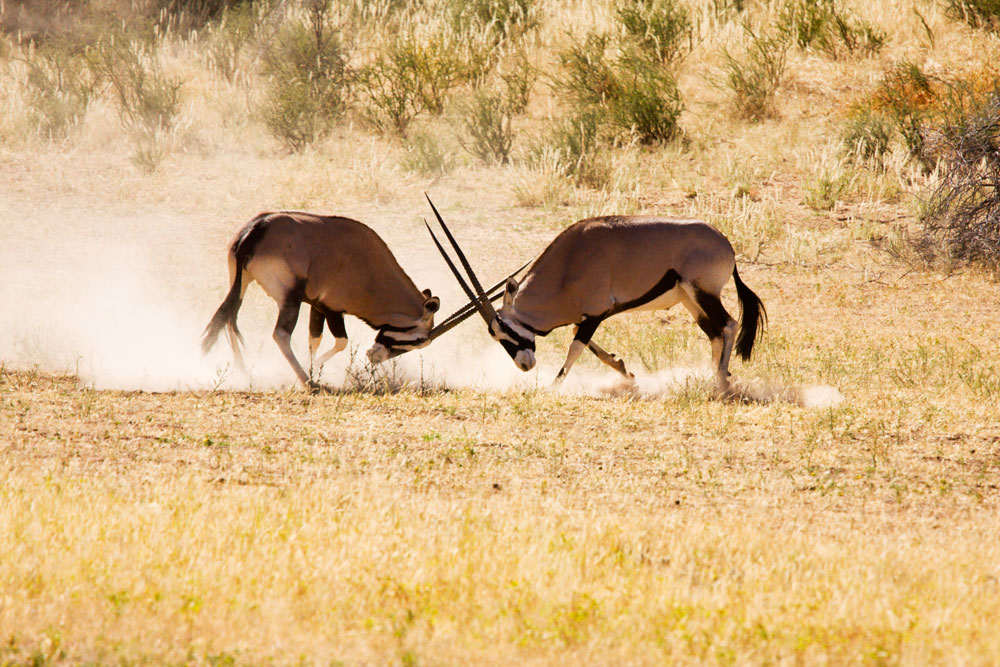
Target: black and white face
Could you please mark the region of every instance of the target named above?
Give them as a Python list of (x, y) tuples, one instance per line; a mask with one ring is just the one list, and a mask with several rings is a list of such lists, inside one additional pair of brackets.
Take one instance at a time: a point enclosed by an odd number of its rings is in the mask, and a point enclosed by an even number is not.
[(523, 371), (528, 371), (535, 367), (535, 334), (504, 313), (505, 309), (501, 309), (489, 325), (489, 331), (492, 337), (500, 343), (512, 358), (519, 369)]
[(409, 351), (424, 347), (430, 343), (429, 333), (433, 327), (433, 318), (440, 306), (440, 300), (436, 297), (432, 297), (429, 291), (425, 291), (426, 300), (423, 305), (424, 310), (420, 320), (413, 327), (400, 327), (384, 326), (379, 329), (373, 345), (367, 352), (367, 357), (371, 363), (378, 364)]

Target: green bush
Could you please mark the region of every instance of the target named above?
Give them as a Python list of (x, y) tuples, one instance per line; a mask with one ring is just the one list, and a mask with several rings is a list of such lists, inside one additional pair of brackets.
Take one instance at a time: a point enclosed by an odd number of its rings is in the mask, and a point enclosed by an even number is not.
[(774, 96), (785, 72), (788, 44), (787, 37), (780, 33), (772, 36), (758, 35), (747, 28), (748, 44), (743, 54), (739, 57), (733, 56), (728, 50), (724, 51), (726, 82), (733, 95), (733, 104), (739, 116), (749, 120), (758, 121), (774, 115)]
[(443, 111), (448, 98), (453, 89), (470, 78), (472, 69), (455, 43), (440, 34), (425, 41), (412, 34), (393, 41), (374, 63), (364, 68), (359, 79), (362, 93), (366, 101), (365, 115), (374, 126), (384, 131), (392, 131), (403, 136), (412, 120), (423, 112), (439, 114)]
[(461, 143), (466, 150), (484, 162), (508, 164), (513, 141), (512, 119), (514, 114), (512, 106), (505, 95), (501, 92), (479, 89), (464, 110), (463, 127), (466, 137)]
[(331, 0), (310, 0), (306, 21), (295, 21), (283, 27), (264, 59), (264, 71), (270, 78), (267, 97), (263, 111), (264, 122), (273, 135), (280, 139), (293, 151), (298, 151), (324, 134), (345, 111), (349, 100), (352, 75), (347, 63), (347, 54), (341, 43), (339, 32), (331, 23)]
[(677, 60), (685, 51), (690, 49), (693, 32), (692, 22), (687, 8), (675, 0), (619, 0), (615, 8), (617, 19), (627, 34), (645, 51), (661, 63), (668, 63)]
[(675, 138), (679, 132), (678, 119), (684, 107), (674, 78), (667, 69), (654, 62), (639, 58), (625, 60), (619, 74), (618, 93), (608, 101), (608, 116), (619, 137), (630, 134), (643, 144), (665, 143)]
[(670, 141), (677, 136), (679, 129), (677, 122), (683, 106), (675, 80), (668, 68), (636, 51), (626, 52), (613, 59), (609, 54), (610, 38), (606, 35), (590, 34), (583, 42), (560, 53), (560, 63), (564, 75), (556, 84), (578, 113), (587, 113), (589, 118), (597, 119), (614, 139), (634, 138), (646, 144)]
[(815, 48), (835, 58), (843, 53), (866, 56), (878, 53), (884, 45), (887, 35), (866, 21), (850, 13), (834, 0), (787, 0), (780, 8), (777, 23), (779, 32), (784, 34), (800, 48)]

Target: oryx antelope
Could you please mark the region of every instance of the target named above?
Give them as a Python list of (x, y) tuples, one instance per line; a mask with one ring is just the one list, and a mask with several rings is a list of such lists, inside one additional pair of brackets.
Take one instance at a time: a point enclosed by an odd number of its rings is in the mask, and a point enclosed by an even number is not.
[[(478, 300), (476, 307), (487, 323), (491, 336), (501, 344), (523, 372), (535, 367), (535, 336), (543, 336), (561, 326), (574, 325), (574, 339), (555, 382), (560, 383), (585, 348), (629, 380), (634, 379), (621, 360), (594, 344), (592, 337), (603, 320), (626, 311), (667, 309), (681, 302), (711, 341), (718, 392), (726, 394), (731, 391), (729, 364), (732, 348), (747, 361), (767, 316), (760, 298), (741, 281), (736, 267), (734, 250), (724, 235), (703, 221), (650, 217), (612, 216), (580, 220), (561, 232), (531, 265), (519, 284), (512, 276), (507, 282), (502, 307), (496, 312), (485, 295), (463, 252), (431, 202), (434, 213), (453, 246), (473, 285), (469, 287), (435, 236), (435, 243), (470, 299)], [(740, 331), (719, 298), (731, 275), (734, 281), (741, 310)]]
[[(348, 344), (343, 315), (354, 315), (378, 331), (375, 342), (366, 354), (372, 363), (379, 363), (407, 351), (420, 348), (476, 311), (470, 304), (432, 330), (434, 315), (441, 303), (429, 290), (419, 291), (399, 265), (384, 241), (366, 225), (348, 218), (302, 212), (282, 211), (259, 213), (234, 236), (227, 253), (231, 288), (203, 334), (203, 352), (210, 350), (222, 329), (227, 328), (237, 367), (244, 367), (239, 345), (242, 339), (235, 320), (247, 288), (254, 280), (280, 305), (273, 338), (303, 385), (313, 390), (318, 387), (298, 362), (289, 344), (302, 302), (310, 304), (309, 335), (310, 367), (319, 367)], [(333, 348), (317, 358), (325, 321), (334, 337)]]

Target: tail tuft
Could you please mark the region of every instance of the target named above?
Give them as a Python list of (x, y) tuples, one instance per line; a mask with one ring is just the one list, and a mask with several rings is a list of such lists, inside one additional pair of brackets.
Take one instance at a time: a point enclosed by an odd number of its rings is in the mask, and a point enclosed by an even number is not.
[(761, 335), (766, 324), (766, 311), (760, 298), (748, 287), (743, 283), (738, 274), (738, 270), (734, 266), (733, 275), (741, 310), (740, 321), (740, 328), (735, 345), (735, 351), (745, 361), (749, 360), (756, 340)]
[(242, 300), (242, 283), (244, 270), (265, 230), (268, 214), (260, 214), (246, 225), (230, 249), (235, 257), (236, 270), (231, 287), (224, 300), (215, 313), (203, 333), (201, 345), (203, 353), (207, 354), (215, 343), (222, 329), (228, 325), (241, 343), (243, 339), (237, 327), (237, 316)]

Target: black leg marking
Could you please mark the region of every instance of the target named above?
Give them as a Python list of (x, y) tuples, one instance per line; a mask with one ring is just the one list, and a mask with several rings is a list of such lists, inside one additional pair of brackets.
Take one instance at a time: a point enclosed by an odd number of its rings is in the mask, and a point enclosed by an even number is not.
[(603, 320), (601, 317), (586, 317), (578, 326), (575, 334), (574, 339), (586, 345), (589, 343), (596, 330)]
[(720, 338), (722, 335), (721, 329), (714, 324), (710, 319), (704, 318), (697, 318), (697, 324), (710, 339)]
[(314, 339), (322, 337), (323, 327), (325, 318), (323, 314), (316, 306), (312, 306), (310, 311), (309, 328), (309, 336)]
[(718, 337), (722, 335), (722, 329), (733, 319), (725, 309), (718, 297), (695, 287), (695, 297), (697, 304), (708, 317), (711, 325), (713, 325), (716, 331), (714, 335), (707, 330), (700, 320), (698, 323), (710, 338)]
[(347, 338), (347, 334), (343, 317), (343, 313), (335, 312), (331, 312), (326, 315), (326, 319), (330, 332), (337, 338)]

